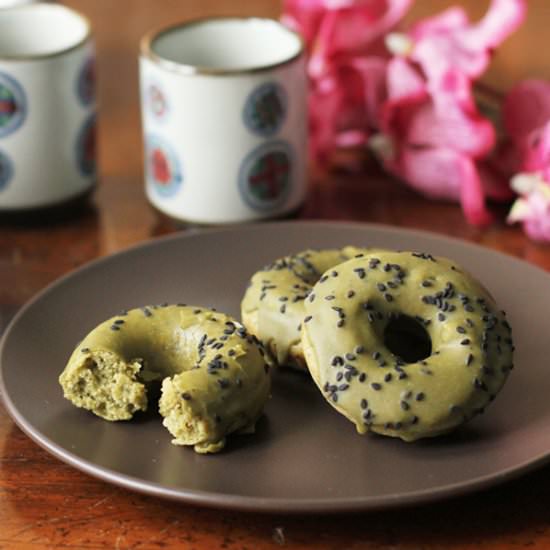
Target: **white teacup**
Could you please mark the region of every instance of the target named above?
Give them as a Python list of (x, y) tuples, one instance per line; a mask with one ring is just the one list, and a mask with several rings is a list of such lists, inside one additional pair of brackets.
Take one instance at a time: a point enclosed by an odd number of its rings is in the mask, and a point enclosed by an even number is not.
[(0, 211), (12, 211), (52, 206), (77, 197), (87, 192), (95, 182), (95, 112), (93, 59), (94, 53), (89, 22), (75, 11), (60, 5), (38, 3), (0, 10)]
[(304, 200), (306, 188), (306, 116), (306, 81), (303, 43), (299, 36), (274, 20), (253, 18), (210, 18), (185, 23), (151, 33), (142, 39), (140, 65), (143, 125), (145, 146), (145, 175), (147, 196), (154, 206), (171, 217), (188, 222), (210, 224), (239, 222), (284, 215), (297, 209)]

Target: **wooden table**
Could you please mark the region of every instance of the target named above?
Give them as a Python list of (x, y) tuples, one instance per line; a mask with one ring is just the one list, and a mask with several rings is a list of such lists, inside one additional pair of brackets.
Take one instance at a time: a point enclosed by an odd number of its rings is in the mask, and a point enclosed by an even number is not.
[[(0, 549), (18, 550), (41, 548), (117, 548), (221, 548), (247, 550), (274, 548), (371, 549), (379, 548), (408, 549), (465, 548), (478, 549), (523, 548), (550, 548), (550, 466), (485, 492), (432, 505), (381, 513), (327, 517), (292, 517), (223, 512), (180, 505), (130, 493), (84, 475), (48, 455), (23, 435), (0, 406)], [(101, 106), (99, 139), (100, 185), (88, 208), (71, 218), (47, 225), (0, 224), (0, 332), (17, 309), (45, 285), (83, 263), (152, 237), (177, 230), (173, 223), (156, 214), (147, 204), (142, 188), (141, 145), (137, 91), (136, 51), (139, 37), (153, 25), (200, 15), (219, 13), (278, 15), (276, 0), (156, 0), (73, 0), (67, 3), (90, 15), (98, 43), (99, 93)], [(484, 231), (467, 226), (457, 205), (431, 203), (383, 175), (370, 165), (357, 173), (318, 174), (312, 177), (310, 195), (300, 217), (378, 222), (397, 226), (426, 229), (461, 238), (523, 258), (550, 271), (550, 247), (529, 242), (520, 230), (500, 223)], [(541, 74), (545, 69), (543, 56), (529, 56), (550, 20), (547, 0), (531, 0), (532, 10), (527, 27), (513, 39), (516, 47), (502, 52), (490, 77), (497, 83), (510, 83), (511, 75)], [(476, 0), (467, 2), (474, 14), (480, 11)], [(426, 1), (416, 11), (426, 10)]]

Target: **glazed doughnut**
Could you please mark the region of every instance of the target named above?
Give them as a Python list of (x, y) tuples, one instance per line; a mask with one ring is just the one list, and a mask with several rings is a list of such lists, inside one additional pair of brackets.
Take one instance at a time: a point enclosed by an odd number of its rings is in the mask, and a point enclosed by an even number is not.
[(223, 448), (226, 436), (232, 432), (252, 430), (270, 393), (269, 367), (262, 345), (231, 317), (212, 310), (181, 305), (161, 305), (134, 309), (105, 321), (90, 332), (74, 351), (59, 379), (65, 397), (78, 407), (84, 408), (105, 419), (113, 421), (130, 419), (136, 411), (144, 411), (148, 407), (147, 391), (153, 381), (162, 381), (159, 409), (165, 426), (174, 437), (173, 444), (192, 445), (198, 453), (216, 452)]
[(278, 364), (305, 368), (300, 337), (300, 324), (304, 316), (304, 302), (312, 288), (326, 270), (365, 251), (365, 249), (349, 246), (342, 249), (308, 250), (278, 259), (253, 275), (241, 304), (241, 319), (246, 328), (259, 339), (270, 352)]
[(302, 323), (302, 341), (306, 362), (314, 380), (330, 404), (355, 424), (359, 433), (370, 431), (411, 441), (445, 433), (484, 410), (503, 385), (512, 367), (513, 346), (510, 326), (490, 295), (480, 283), (450, 260), (422, 253), (388, 251), (372, 253), (343, 263), (321, 277), (305, 304), (305, 316)]

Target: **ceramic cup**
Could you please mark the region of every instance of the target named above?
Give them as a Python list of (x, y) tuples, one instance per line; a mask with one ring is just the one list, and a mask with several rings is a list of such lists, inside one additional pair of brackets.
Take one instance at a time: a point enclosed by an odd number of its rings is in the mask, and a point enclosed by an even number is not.
[(151, 33), (143, 38), (141, 46), (140, 71), (145, 152), (146, 195), (154, 206), (171, 217), (188, 222), (208, 224), (233, 223), (285, 215), (297, 209), (303, 201), (306, 188), (306, 82), (303, 43), (299, 36), (274, 20), (253, 18), (209, 18), (185, 23)]
[(86, 193), (95, 182), (95, 112), (93, 59), (94, 53), (89, 24), (85, 18), (72, 10), (60, 5), (39, 3), (0, 10), (0, 210), (7, 211), (41, 208), (59, 204)]

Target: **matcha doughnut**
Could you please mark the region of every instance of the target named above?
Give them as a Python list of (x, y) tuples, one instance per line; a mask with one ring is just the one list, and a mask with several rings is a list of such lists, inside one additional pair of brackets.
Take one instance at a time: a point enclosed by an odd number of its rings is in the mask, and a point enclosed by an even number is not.
[(243, 324), (251, 333), (256, 335), (280, 365), (286, 365), (305, 368), (300, 337), (300, 324), (304, 316), (304, 302), (312, 288), (326, 270), (363, 252), (365, 250), (350, 246), (341, 249), (308, 250), (278, 259), (253, 275), (241, 304), (241, 316)]
[(305, 304), (305, 316), (302, 323), (302, 344), (307, 365), (318, 387), (331, 405), (355, 424), (359, 433), (370, 431), (411, 441), (445, 433), (484, 410), (500, 390), (512, 368), (513, 345), (510, 326), (490, 295), (480, 283), (450, 260), (422, 253), (379, 251), (343, 263), (320, 278)]
[(181, 305), (162, 305), (130, 310), (105, 321), (90, 332), (74, 351), (59, 379), (65, 397), (74, 404), (110, 421), (130, 419), (136, 411), (146, 411), (148, 403), (147, 393), (154, 381), (162, 382), (159, 408), (165, 426), (174, 437), (173, 444), (192, 445), (198, 453), (216, 452), (223, 448), (226, 436), (232, 432), (253, 430), (256, 421), (261, 413), (270, 391), (269, 367), (262, 345), (231, 317), (212, 310)]

